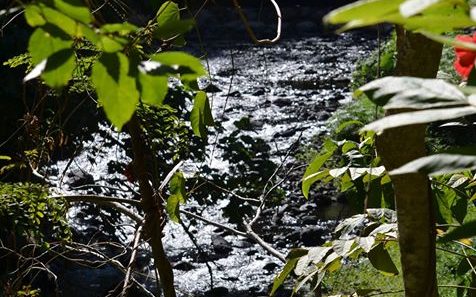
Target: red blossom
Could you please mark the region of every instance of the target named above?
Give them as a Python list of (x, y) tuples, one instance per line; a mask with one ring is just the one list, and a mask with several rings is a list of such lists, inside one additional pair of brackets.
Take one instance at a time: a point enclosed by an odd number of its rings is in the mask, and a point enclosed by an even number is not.
[[(474, 66), (476, 58), (476, 52), (466, 49), (459, 48), (455, 48), (456, 55), (456, 59), (454, 63), (455, 70), (459, 73), (462, 78), (467, 79), (470, 73)], [(457, 35), (456, 38), (458, 41), (476, 43), (476, 33), (474, 33), (473, 36), (465, 35)]]

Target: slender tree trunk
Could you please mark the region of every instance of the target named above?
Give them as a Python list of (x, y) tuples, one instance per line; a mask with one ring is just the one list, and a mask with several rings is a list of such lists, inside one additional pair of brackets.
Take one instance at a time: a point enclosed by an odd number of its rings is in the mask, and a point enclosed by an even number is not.
[(144, 226), (145, 238), (148, 239), (151, 246), (154, 259), (154, 263), (159, 274), (161, 285), (163, 289), (164, 297), (175, 297), (174, 278), (172, 268), (166, 256), (162, 242), (162, 237), (163, 225), (165, 218), (164, 210), (161, 203), (156, 196), (150, 182), (151, 173), (147, 169), (145, 158), (147, 148), (141, 132), (139, 121), (136, 114), (134, 114), (128, 125), (129, 132), (131, 137), (134, 156), (134, 172), (139, 184), (142, 208), (145, 214), (145, 222)]
[[(429, 181), (425, 175), (419, 174), (406, 174), (408, 175), (391, 176), (394, 187), (398, 219), (399, 241), (405, 291), (405, 297), (431, 297), (438, 296), (436, 277), (435, 252), (435, 229), (434, 212)], [(427, 78), (434, 78), (437, 73), (442, 50), (442, 45), (434, 42), (421, 35), (407, 31), (397, 26), (397, 58), (396, 75), (403, 76), (411, 76)], [(392, 170), (410, 161), (426, 155), (425, 142), (426, 125), (416, 125), (386, 130), (383, 134), (377, 137), (376, 147), (387, 170)], [(406, 110), (396, 110), (391, 113), (403, 112)]]

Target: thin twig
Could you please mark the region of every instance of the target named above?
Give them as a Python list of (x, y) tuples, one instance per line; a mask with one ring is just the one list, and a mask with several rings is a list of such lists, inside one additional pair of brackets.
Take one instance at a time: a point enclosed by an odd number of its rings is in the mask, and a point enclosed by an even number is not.
[(233, 4), (241, 19), (249, 36), (255, 44), (260, 45), (271, 45), (276, 43), (280, 39), (281, 35), (281, 28), (282, 18), (280, 8), (278, 4), (277, 4), (275, 0), (269, 0), (273, 5), (276, 12), (277, 18), (277, 23), (276, 36), (272, 39), (257, 39), (255, 34), (253, 30), (238, 1), (239, 0), (233, 0)]
[(127, 268), (122, 291), (120, 296), (126, 297), (127, 291), (130, 286), (129, 284), (130, 282), (132, 270), (136, 257), (137, 251), (139, 244), (142, 231), (143, 225), (140, 225), (137, 229), (134, 236), (132, 251), (130, 259)]
[(180, 210), (180, 212), (185, 214), (186, 215), (194, 218), (214, 226), (231, 232), (235, 234), (240, 236), (247, 237), (247, 233), (240, 231), (220, 223), (209, 220), (203, 217), (188, 211), (184, 210)]

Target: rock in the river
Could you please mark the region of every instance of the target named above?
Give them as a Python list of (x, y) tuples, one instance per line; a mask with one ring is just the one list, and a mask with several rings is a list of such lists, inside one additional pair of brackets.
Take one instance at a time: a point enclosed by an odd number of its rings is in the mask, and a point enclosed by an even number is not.
[(219, 297), (226, 296), (229, 292), (229, 290), (227, 288), (223, 287), (216, 287), (212, 289), (207, 291), (204, 293), (204, 297)]
[(94, 177), (90, 174), (80, 169), (74, 169), (70, 171), (67, 174), (69, 186), (76, 187), (88, 184), (93, 184), (94, 182)]
[(212, 234), (211, 236), (212, 246), (215, 253), (219, 256), (226, 256), (233, 250), (231, 244), (221, 236), (219, 235)]
[(264, 265), (262, 269), (263, 269), (269, 272), (272, 272), (278, 267), (280, 266), (278, 264), (274, 262), (271, 262)]
[(279, 107), (283, 107), (288, 106), (292, 104), (292, 100), (289, 98), (278, 98), (273, 101), (273, 104)]
[(315, 226), (311, 226), (313, 227), (305, 227), (300, 233), (300, 239), (302, 243), (306, 246), (316, 246), (320, 245), (324, 243), (324, 241), (322, 237), (324, 234), (324, 232), (321, 227)]
[(175, 264), (173, 268), (178, 270), (185, 271), (189, 271), (195, 268), (195, 266), (189, 262), (187, 261), (181, 261), (176, 264)]

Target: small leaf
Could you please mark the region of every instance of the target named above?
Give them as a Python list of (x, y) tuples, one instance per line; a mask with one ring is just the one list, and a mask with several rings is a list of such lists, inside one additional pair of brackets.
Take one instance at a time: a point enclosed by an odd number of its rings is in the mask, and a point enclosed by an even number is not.
[(202, 138), (206, 140), (207, 134), (206, 126), (212, 126), (214, 123), (210, 108), (208, 99), (206, 93), (200, 90), (195, 97), (194, 102), (194, 106), (192, 110), (190, 115), (190, 119), (193, 131), (195, 135)]
[(337, 146), (333, 146), (335, 147), (330, 148), (331, 150), (317, 156), (311, 163), (307, 168), (304, 174), (302, 184), (302, 191), (304, 196), (308, 199), (310, 189), (313, 184), (324, 177), (329, 174), (329, 170), (323, 171), (320, 170), (326, 161), (332, 156), (334, 152), (337, 148)]
[(399, 271), (393, 262), (387, 250), (385, 249), (383, 244), (378, 244), (372, 248), (368, 254), (368, 257), (372, 265), (380, 272), (385, 275), (398, 275)]
[(170, 220), (176, 223), (180, 223), (179, 204), (180, 206), (181, 197), (178, 195), (174, 194), (170, 196), (169, 196), (167, 200), (166, 210), (168, 215), (169, 215)]
[(182, 172), (178, 172), (174, 174), (169, 183), (170, 191), (172, 194), (176, 195), (180, 198), (179, 202), (181, 203), (185, 203), (186, 198), (187, 194), (185, 186), (185, 179)]

